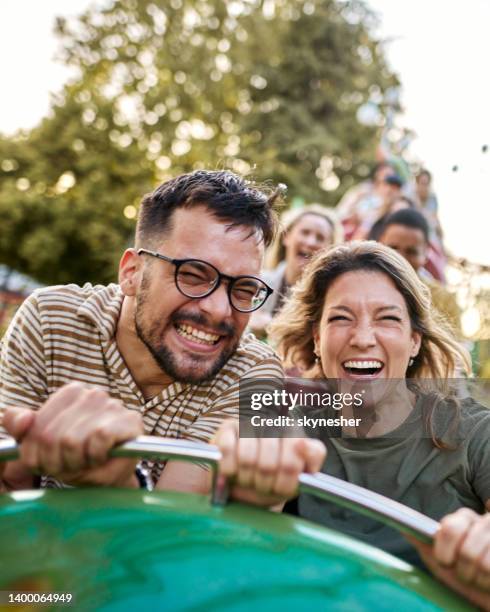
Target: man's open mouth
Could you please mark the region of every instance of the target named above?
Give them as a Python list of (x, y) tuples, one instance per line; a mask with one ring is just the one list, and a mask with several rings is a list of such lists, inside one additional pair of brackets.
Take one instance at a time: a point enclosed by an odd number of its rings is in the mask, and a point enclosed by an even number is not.
[(209, 346), (213, 346), (217, 344), (221, 337), (220, 335), (209, 333), (202, 330), (196, 328), (191, 325), (187, 324), (178, 324), (174, 326), (177, 332), (177, 333), (187, 339), (197, 343)]
[(349, 375), (358, 376), (375, 376), (381, 372), (384, 366), (384, 363), (378, 360), (349, 360), (342, 363), (342, 367)]

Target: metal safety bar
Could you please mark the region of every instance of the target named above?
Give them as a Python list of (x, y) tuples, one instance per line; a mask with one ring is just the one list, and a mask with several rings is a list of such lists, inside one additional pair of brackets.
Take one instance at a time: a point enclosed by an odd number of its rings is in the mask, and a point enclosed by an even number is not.
[[(302, 473), (299, 478), (299, 491), (330, 501), (379, 521), (415, 538), (430, 544), (439, 526), (438, 522), (400, 503), (361, 487), (321, 473), (313, 474)], [(185, 461), (210, 464), (213, 472), (213, 480), (211, 500), (214, 505), (225, 505), (228, 497), (228, 486), (223, 480), (218, 478), (217, 469), (222, 455), (216, 446), (188, 441), (146, 436), (140, 436), (132, 440), (117, 446), (109, 453), (114, 457), (134, 457), (161, 460), (175, 459)], [(0, 441), (0, 462), (18, 459), (18, 446), (13, 437)]]
[[(139, 436), (134, 439), (114, 447), (110, 453), (111, 457), (142, 458), (163, 461), (174, 459), (196, 463), (204, 463), (210, 465), (212, 472), (212, 486), (211, 501), (213, 505), (225, 505), (228, 496), (226, 484), (219, 480), (217, 470), (222, 455), (217, 447), (208, 444), (151, 436)], [(18, 458), (18, 445), (12, 437), (0, 441), (0, 461), (10, 461)]]
[(414, 537), (426, 543), (432, 543), (435, 534), (439, 527), (439, 523), (423, 514), (389, 498), (359, 486), (322, 473), (312, 474), (302, 473), (299, 478), (299, 491), (332, 502), (390, 526), (398, 531)]

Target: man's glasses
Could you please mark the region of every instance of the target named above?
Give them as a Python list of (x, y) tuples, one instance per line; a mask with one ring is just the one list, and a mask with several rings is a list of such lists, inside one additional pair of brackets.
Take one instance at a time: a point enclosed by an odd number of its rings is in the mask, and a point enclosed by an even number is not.
[(210, 263), (196, 259), (174, 259), (155, 252), (140, 248), (136, 253), (149, 255), (170, 263), (175, 266), (175, 273), (174, 277), (176, 286), (180, 293), (187, 297), (196, 299), (206, 297), (215, 291), (220, 285), (223, 279), (228, 280), (227, 292), (230, 304), (235, 310), (246, 313), (255, 311), (262, 306), (273, 291), (267, 284), (257, 277), (244, 275), (233, 277), (222, 273)]

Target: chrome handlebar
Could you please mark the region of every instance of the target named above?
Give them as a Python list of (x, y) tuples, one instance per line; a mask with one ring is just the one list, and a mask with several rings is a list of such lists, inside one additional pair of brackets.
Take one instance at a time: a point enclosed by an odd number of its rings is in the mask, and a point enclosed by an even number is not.
[[(413, 536), (422, 542), (431, 543), (439, 526), (438, 522), (400, 503), (361, 487), (321, 473), (313, 474), (302, 473), (299, 478), (299, 492), (309, 494), (358, 512), (392, 527), (402, 533)], [(221, 453), (216, 446), (188, 441), (146, 436), (140, 436), (114, 448), (111, 452), (112, 457), (134, 457), (161, 460), (175, 459), (185, 461), (210, 464), (213, 474), (213, 480), (211, 500), (214, 505), (225, 505), (229, 493), (217, 477), (218, 469)], [(0, 441), (0, 462), (18, 459), (18, 445), (12, 437)]]

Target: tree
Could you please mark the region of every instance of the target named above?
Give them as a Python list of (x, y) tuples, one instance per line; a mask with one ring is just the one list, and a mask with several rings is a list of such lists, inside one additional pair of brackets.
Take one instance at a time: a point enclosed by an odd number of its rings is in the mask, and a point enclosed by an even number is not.
[(67, 85), (53, 106), (52, 113), (38, 128), (21, 138), (0, 140), (4, 171), (0, 188), (0, 211), (7, 230), (0, 239), (0, 260), (45, 282), (106, 281), (113, 278), (117, 256), (129, 240), (134, 224), (134, 208), (139, 197), (157, 183), (183, 172), (198, 168), (228, 167), (257, 180), (287, 183), (290, 196), (333, 205), (345, 189), (366, 173), (379, 136), (377, 128), (361, 125), (357, 120), (358, 107), (397, 83), (384, 62), (382, 45), (372, 36), (374, 17), (362, 2), (333, 0), (137, 0), (121, 0), (102, 10), (91, 9), (74, 22), (58, 19), (57, 26), (63, 60), (77, 69), (78, 79)]

